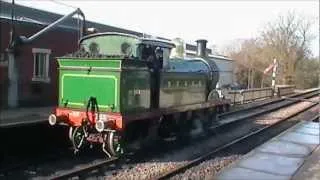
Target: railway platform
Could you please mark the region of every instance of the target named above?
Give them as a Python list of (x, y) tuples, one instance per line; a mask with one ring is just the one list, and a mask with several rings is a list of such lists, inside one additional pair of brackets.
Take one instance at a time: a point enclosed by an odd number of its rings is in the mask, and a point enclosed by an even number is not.
[(320, 179), (320, 157), (319, 134), (320, 129), (318, 122), (303, 121), (265, 143), (256, 148), (247, 154), (237, 162), (216, 175), (217, 179), (224, 180), (244, 179), (247, 180), (253, 179), (257, 180), (274, 179), (293, 179), (297, 180), (304, 179)]
[(21, 126), (35, 124), (39, 123), (46, 122), (48, 117), (52, 111), (54, 107), (37, 107), (35, 108), (21, 108), (5, 110), (0, 110), (0, 128), (7, 128)]

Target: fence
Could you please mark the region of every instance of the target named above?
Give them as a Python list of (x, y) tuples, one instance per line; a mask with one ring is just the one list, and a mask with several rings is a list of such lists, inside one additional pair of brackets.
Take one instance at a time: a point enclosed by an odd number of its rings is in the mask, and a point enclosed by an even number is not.
[[(231, 100), (233, 104), (241, 104), (257, 100), (262, 99), (270, 98), (273, 97), (274, 93), (273, 89), (270, 87), (268, 88), (260, 88), (241, 90), (234, 90), (228, 91), (223, 93), (226, 99), (230, 99)], [(284, 90), (290, 91), (288, 90), (290, 89), (281, 89), (280, 92), (284, 94)]]
[(295, 86), (293, 85), (278, 85), (280, 86), (276, 86), (276, 93), (278, 97), (280, 97), (286, 95), (293, 94), (295, 89)]
[(274, 93), (274, 91), (271, 87), (265, 88), (243, 89), (245, 90), (224, 90), (222, 94), (223, 94), (226, 99), (230, 99), (231, 100), (233, 104), (241, 104), (261, 99), (269, 98), (275, 96), (275, 95), (279, 97), (286, 95), (293, 94), (295, 89), (295, 85), (278, 85), (278, 87), (277, 85)]

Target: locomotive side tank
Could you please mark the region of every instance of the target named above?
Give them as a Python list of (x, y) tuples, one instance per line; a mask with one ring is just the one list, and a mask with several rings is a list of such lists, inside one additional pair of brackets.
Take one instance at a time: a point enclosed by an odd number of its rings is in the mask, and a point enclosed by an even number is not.
[(206, 72), (207, 68), (206, 68), (205, 64), (200, 61), (195, 60), (177, 59), (170, 59), (167, 66), (162, 73), (161, 79), (160, 96), (160, 107), (164, 108), (181, 105), (202, 102), (206, 102), (208, 73)]
[(168, 61), (168, 65), (164, 69), (162, 76), (160, 94), (160, 107), (167, 107), (187, 104), (203, 102), (207, 101), (210, 92), (215, 92), (215, 87), (219, 78), (219, 72), (213, 61), (209, 62), (202, 58), (173, 58)]
[[(217, 108), (229, 105), (229, 101), (218, 99), (215, 87), (219, 78), (218, 69), (214, 62), (209, 60), (203, 54), (196, 58), (169, 58), (170, 52), (174, 45), (170, 42), (157, 39), (143, 38), (121, 33), (99, 33), (85, 36), (80, 42), (80, 49), (73, 54), (58, 58), (59, 68), (59, 103), (53, 114), (48, 117), (50, 125), (61, 124), (66, 124), (70, 126), (69, 137), (77, 152), (85, 143), (96, 144), (102, 144), (102, 150), (110, 156), (118, 155), (123, 149), (123, 142), (133, 140), (145, 135), (154, 134), (169, 135), (173, 132), (178, 133), (188, 133), (190, 125), (186, 129), (184, 125), (192, 123), (193, 119), (200, 116), (206, 121), (211, 121)], [(199, 45), (201, 52), (205, 47), (206, 41), (200, 39)]]

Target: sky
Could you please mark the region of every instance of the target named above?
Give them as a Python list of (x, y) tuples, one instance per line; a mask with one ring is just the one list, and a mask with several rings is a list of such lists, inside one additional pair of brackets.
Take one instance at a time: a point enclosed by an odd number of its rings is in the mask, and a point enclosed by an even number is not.
[(298, 13), (309, 18), (316, 18), (315, 24), (312, 28), (312, 33), (318, 37), (312, 41), (311, 48), (314, 56), (319, 56), (319, 1), (315, 0), (303, 0), (305, 1), (291, 0), (277, 1), (273, 0), (265, 1), (259, 0), (255, 1), (251, 0), (245, 1), (230, 1), (232, 0), (222, 1), (213, 0), (199, 1), (193, 0), (185, 1), (181, 0), (171, 1), (166, 0), (164, 1), (137, 1), (133, 0), (129, 1), (120, 0), (116, 1), (106, 0), (95, 1), (83, 0), (52, 0), (48, 1), (44, 0), (14, 0), (18, 4), (33, 7), (61, 14), (68, 14), (76, 7), (80, 8), (84, 13), (88, 20), (114, 26), (163, 37), (168, 38), (173, 38), (180, 37), (189, 43), (193, 43), (200, 38), (204, 38), (208, 40), (208, 46), (216, 45), (218, 50), (222, 50), (225, 46), (240, 39), (246, 39), (256, 37), (268, 22), (275, 20), (279, 14), (284, 14), (290, 10), (293, 10)]

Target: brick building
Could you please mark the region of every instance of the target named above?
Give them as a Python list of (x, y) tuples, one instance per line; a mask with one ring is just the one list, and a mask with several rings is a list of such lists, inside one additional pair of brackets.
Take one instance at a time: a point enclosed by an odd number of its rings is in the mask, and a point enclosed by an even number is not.
[[(57, 65), (56, 58), (72, 52), (77, 49), (77, 42), (79, 39), (79, 33), (78, 29), (79, 25), (77, 19), (70, 19), (58, 27), (48, 32), (30, 44), (23, 45), (18, 48), (18, 52), (16, 57), (18, 77), (18, 104), (20, 107), (37, 106), (48, 106), (56, 104), (57, 98)], [(6, 108), (8, 104), (8, 56), (6, 50), (10, 41), (11, 19), (11, 9), (12, 5), (10, 3), (0, 2), (0, 33), (1, 37), (0, 48), (0, 108)], [(29, 37), (61, 17), (63, 16), (60, 15), (40, 10), (18, 5), (15, 5), (15, 27), (17, 35), (21, 35)], [(87, 27), (94, 27), (101, 31), (113, 31), (134, 34), (140, 36), (143, 34), (136, 32), (114, 27), (91, 22), (87, 22)]]

